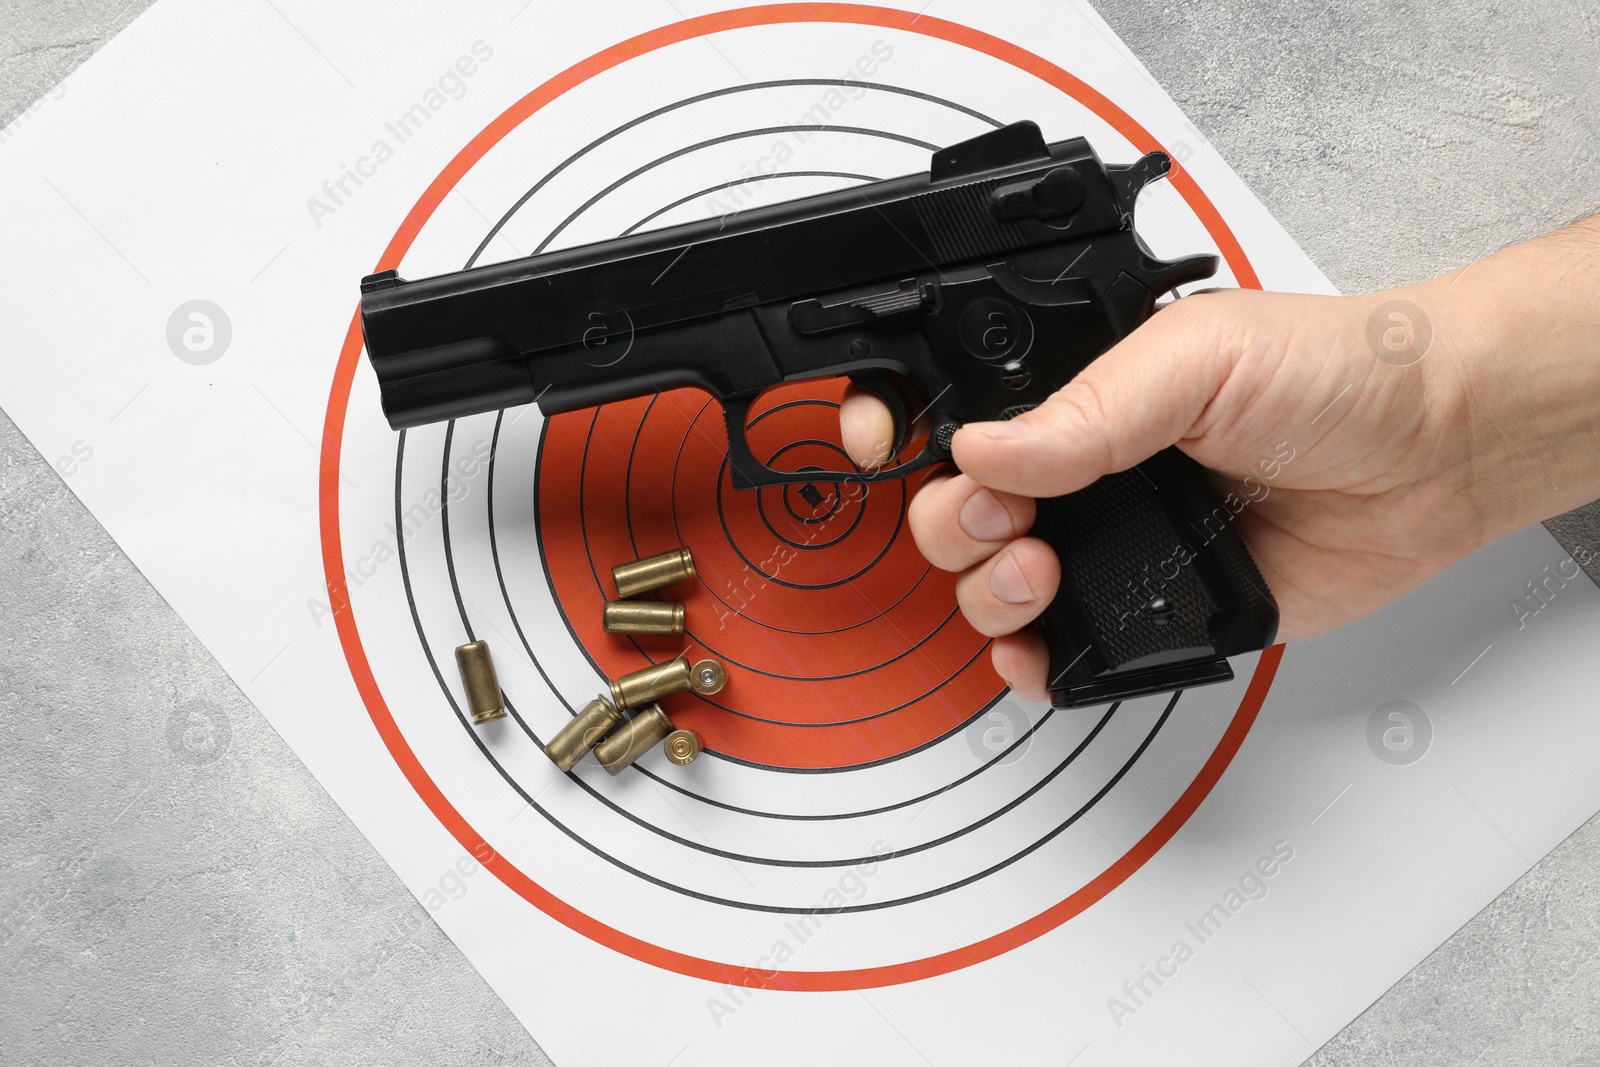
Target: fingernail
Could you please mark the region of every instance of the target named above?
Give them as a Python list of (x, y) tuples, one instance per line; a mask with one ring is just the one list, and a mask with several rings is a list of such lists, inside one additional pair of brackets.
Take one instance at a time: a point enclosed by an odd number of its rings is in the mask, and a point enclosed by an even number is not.
[(1017, 605), (1030, 603), (1035, 599), (1035, 595), (1011, 553), (1006, 553), (997, 564), (991, 573), (991, 593), (1002, 603)]
[(999, 501), (989, 490), (980, 488), (968, 498), (959, 511), (958, 520), (962, 529), (975, 540), (988, 542), (1008, 539), (1014, 536), (1014, 525), (1010, 515)]
[(996, 441), (1008, 441), (1023, 437), (1027, 432), (1029, 424), (1015, 420), (979, 422), (965, 424), (962, 431), (973, 431)]

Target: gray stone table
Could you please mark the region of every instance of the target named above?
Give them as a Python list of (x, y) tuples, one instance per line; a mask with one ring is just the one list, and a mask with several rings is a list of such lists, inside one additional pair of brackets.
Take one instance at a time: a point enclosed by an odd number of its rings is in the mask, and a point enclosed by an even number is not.
[[(540, 1050), (205, 650), (10, 422), (0, 417), (0, 1013), (0, 1064), (543, 1064)], [(1600, 209), (1600, 0), (1525, 2), (1110, 0), (1100, 6), (1109, 22), (1337, 285), (1354, 291), (1415, 281)], [(1600, 822), (1590, 821), (1311, 1058), (1309, 1065), (1600, 1065)], [(0, 8), (0, 122), (10, 122), (137, 15), (149, 0), (7, 0)], [(169, 738), (169, 721), (197, 702), (209, 709), (223, 757), (199, 764)], [(1593, 507), (1550, 523), (1566, 546), (1600, 546), (1600, 522)]]

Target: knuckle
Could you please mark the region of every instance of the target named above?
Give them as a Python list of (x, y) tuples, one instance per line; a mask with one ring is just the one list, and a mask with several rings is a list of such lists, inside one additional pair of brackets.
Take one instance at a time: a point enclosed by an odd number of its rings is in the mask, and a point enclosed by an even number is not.
[(1108, 387), (1089, 375), (1080, 375), (1061, 388), (1049, 399), (1065, 407), (1079, 418), (1097, 428), (1102, 427), (1107, 420), (1112, 406), (1107, 395)]
[(947, 571), (959, 571), (971, 565), (971, 561), (963, 558), (957, 544), (959, 533), (955, 517), (945, 505), (946, 495), (925, 489), (914, 497), (907, 511), (907, 520), (914, 543), (925, 559), (936, 568)]
[(1043, 610), (1043, 603), (1022, 606), (1000, 603), (989, 590), (989, 575), (993, 567), (980, 565), (961, 573), (956, 585), (957, 603), (968, 624), (981, 635), (992, 638), (1004, 637), (1015, 633), (1030, 624)]
[(1013, 632), (1025, 623), (1007, 624), (996, 618), (992, 611), (983, 603), (981, 594), (974, 593), (970, 594), (958, 592), (958, 599), (963, 615), (971, 627), (985, 637), (995, 638), (1004, 636)]
[(1048, 668), (1042, 649), (1036, 650), (1021, 643), (1020, 634), (995, 639), (990, 657), (996, 670), (1017, 695), (1025, 699), (1040, 701), (1048, 699), (1047, 686)]
[(1061, 567), (1059, 558), (1054, 548), (1040, 537), (1028, 536), (1015, 541), (1013, 547), (1019, 564), (1025, 571), (1032, 587), (1038, 596), (1036, 614), (1042, 613), (1044, 606), (1051, 602), (1059, 590), (1061, 579)]
[(938, 550), (937, 531), (924, 520), (920, 520), (913, 512), (909, 517), (909, 524), (913, 539), (921, 555), (937, 569), (948, 570), (954, 569), (942, 564), (942, 553)]
[(1080, 375), (1052, 394), (1043, 406), (1050, 411), (1050, 420), (1066, 432), (1080, 430), (1072, 435), (1078, 440), (1088, 442), (1101, 468), (1108, 471), (1123, 469), (1128, 464), (1120, 459), (1109, 435), (1111, 406), (1104, 385), (1087, 375)]
[(1203, 358), (1209, 358), (1232, 348), (1234, 335), (1240, 323), (1249, 319), (1240, 303), (1261, 295), (1237, 290), (1219, 289), (1195, 294), (1177, 300), (1152, 322), (1159, 322), (1164, 333), (1170, 334), (1167, 343), (1179, 350)]
[(1220, 313), (1236, 294), (1236, 290), (1215, 287), (1196, 292), (1174, 300), (1153, 321), (1159, 322), (1164, 329), (1190, 329), (1203, 328), (1216, 321)]
[(1037, 506), (1035, 498), (991, 490), (1002, 503), (1012, 519), (1014, 536), (1019, 537), (1025, 536), (1032, 529), (1037, 517)]

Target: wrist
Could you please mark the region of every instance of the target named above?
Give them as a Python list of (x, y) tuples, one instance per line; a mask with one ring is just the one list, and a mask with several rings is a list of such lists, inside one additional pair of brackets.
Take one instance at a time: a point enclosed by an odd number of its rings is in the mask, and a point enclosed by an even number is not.
[(1425, 359), (1431, 417), (1445, 454), (1452, 456), (1462, 492), (1469, 494), (1482, 526), (1474, 540), (1482, 543), (1600, 497), (1600, 269), (1600, 225), (1582, 232), (1564, 231), (1507, 249), (1458, 272), (1386, 296), (1412, 300), (1424, 310), (1432, 336)]

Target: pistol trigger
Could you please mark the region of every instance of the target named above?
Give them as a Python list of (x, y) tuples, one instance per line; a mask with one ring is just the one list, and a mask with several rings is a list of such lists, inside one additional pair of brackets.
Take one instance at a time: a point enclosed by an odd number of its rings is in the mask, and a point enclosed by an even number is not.
[(854, 385), (871, 393), (883, 402), (890, 412), (893, 424), (892, 437), (890, 444), (890, 457), (897, 455), (904, 446), (910, 432), (909, 419), (904, 398), (891, 377), (885, 373), (863, 372), (852, 372), (846, 376)]

